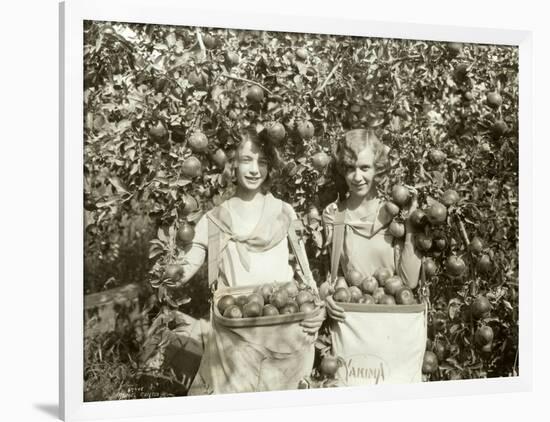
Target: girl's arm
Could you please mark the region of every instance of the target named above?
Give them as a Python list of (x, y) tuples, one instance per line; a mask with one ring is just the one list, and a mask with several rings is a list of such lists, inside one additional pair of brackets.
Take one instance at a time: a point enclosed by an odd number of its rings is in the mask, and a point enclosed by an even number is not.
[[(333, 231), (334, 231), (333, 226), (334, 218), (338, 208), (336, 204), (332, 203), (325, 208), (322, 215), (322, 221), (325, 233), (326, 239), (324, 246), (329, 248), (329, 256), (332, 256), (332, 250), (331, 250)], [(345, 310), (337, 304), (332, 297), (332, 295), (328, 295), (325, 299), (327, 313), (333, 320), (341, 322), (345, 320)]]
[[(304, 256), (305, 257), (304, 264), (306, 268), (303, 270), (306, 270), (310, 275), (312, 274), (309, 265), (309, 261), (308, 261), (306, 252), (305, 245), (301, 237), (299, 237), (299, 248), (300, 248), (302, 252), (302, 256)], [(304, 277), (306, 281), (308, 281), (311, 287), (315, 292), (318, 296), (318, 289), (315, 281), (311, 275), (309, 282), (308, 280), (309, 279)]]
[[(418, 284), (421, 266), (421, 254), (415, 250), (413, 228), (409, 218), (406, 219), (406, 232), (404, 241), (399, 242), (399, 246), (401, 247), (401, 256), (396, 269), (397, 273), (409, 288), (414, 289)], [(411, 197), (410, 204), (408, 208), (408, 216), (418, 207), (417, 196), (417, 192), (415, 188), (406, 185), (410, 191)]]
[(409, 230), (405, 236), (405, 240), (397, 244), (401, 249), (401, 256), (396, 270), (398, 274), (409, 288), (414, 289), (418, 284), (421, 265), (421, 254), (415, 250), (413, 242), (413, 235)]
[[(297, 231), (302, 227), (302, 224), (294, 210), (289, 204), (284, 204), (287, 208), (287, 214), (291, 217), (292, 225), (292, 230), (296, 230), (296, 235), (298, 239), (298, 244), (297, 246), (301, 252), (303, 259), (302, 265), (303, 264), (305, 268), (302, 269), (300, 265), (297, 266), (304, 279), (317, 294), (318, 292), (317, 286), (313, 277), (305, 277), (306, 273), (311, 275), (311, 271), (309, 265), (309, 263), (304, 243), (300, 235)], [(296, 257), (299, 265), (300, 263)]]
[(182, 279), (176, 284), (182, 285), (188, 282), (196, 273), (200, 268), (204, 262), (206, 257), (207, 251), (208, 227), (208, 223), (206, 215), (204, 215), (197, 224), (195, 228), (195, 235), (192, 242), (184, 247), (180, 252), (178, 256), (177, 262), (183, 266), (184, 273)]
[[(311, 335), (316, 335), (326, 318), (326, 311), (324, 306), (321, 306), (317, 312), (301, 321), (300, 325), (301, 325), (305, 333)], [(317, 285), (312, 275), (309, 265), (309, 261), (306, 252), (305, 246), (301, 236), (298, 236), (298, 248), (300, 249), (303, 260), (304, 269), (300, 268), (300, 272), (304, 275), (308, 274), (310, 276), (303, 278), (311, 288), (317, 298), (319, 298), (319, 294)], [(298, 227), (301, 227), (301, 223), (293, 211), (292, 211)]]

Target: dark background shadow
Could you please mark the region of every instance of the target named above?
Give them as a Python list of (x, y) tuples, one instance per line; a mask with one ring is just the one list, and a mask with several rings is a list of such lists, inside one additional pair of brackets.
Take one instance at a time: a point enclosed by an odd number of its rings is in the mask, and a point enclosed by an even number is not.
[(55, 419), (59, 419), (59, 408), (58, 404), (53, 404), (49, 403), (51, 404), (34, 404), (34, 407), (39, 410), (46, 414), (47, 414), (55, 418)]

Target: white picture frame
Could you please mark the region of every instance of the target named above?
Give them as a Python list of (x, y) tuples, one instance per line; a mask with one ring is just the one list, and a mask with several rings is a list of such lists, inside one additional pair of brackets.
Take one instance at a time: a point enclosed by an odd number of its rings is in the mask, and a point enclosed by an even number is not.
[[(525, 281), (532, 279), (531, 250), (532, 227), (529, 218), (532, 200), (531, 152), (532, 148), (532, 36), (530, 32), (491, 29), (396, 23), (359, 20), (322, 19), (286, 14), (246, 14), (221, 11), (214, 13), (190, 9), (177, 0), (116, 0), (70, 0), (60, 4), (60, 102), (62, 111), (60, 125), (61, 197), (60, 268), (60, 417), (68, 421), (193, 413), (205, 411), (315, 405), (326, 403), (347, 403), (356, 402), (528, 391), (532, 389), (532, 284)], [(397, 38), (518, 45), (520, 53), (520, 103), (519, 107), (520, 137), (520, 277), (521, 283), (520, 310), (520, 374), (512, 378), (468, 380), (456, 382), (435, 382), (418, 384), (272, 392), (231, 395), (151, 399), (85, 403), (83, 399), (83, 232), (82, 228), (83, 148), (82, 106), (83, 102), (83, 20), (96, 20), (281, 31), (337, 34)]]

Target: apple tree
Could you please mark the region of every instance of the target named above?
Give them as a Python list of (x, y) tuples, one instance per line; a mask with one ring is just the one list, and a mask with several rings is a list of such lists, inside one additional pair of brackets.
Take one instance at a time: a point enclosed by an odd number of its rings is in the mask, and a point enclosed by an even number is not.
[[(436, 367), (427, 374), (428, 379), (472, 378), (518, 374), (518, 51), (516, 47), (437, 42), (100, 22), (85, 22), (84, 81), (86, 256), (105, 254), (111, 239), (131, 222), (151, 241), (145, 261), (149, 270), (147, 286), (154, 294), (157, 310), (166, 324), (156, 324), (165, 331), (181, 311), (199, 317), (207, 314), (209, 297), (204, 269), (184, 288), (174, 288), (173, 281), (179, 274), (174, 260), (193, 238), (193, 226), (203, 213), (223, 201), (227, 194), (224, 166), (235, 146), (239, 130), (250, 125), (279, 149), (283, 162), (271, 191), (292, 205), (304, 223), (306, 247), (317, 282), (325, 280), (330, 265), (319, 215), (324, 207), (338, 198), (334, 179), (332, 156), (337, 140), (350, 128), (372, 128), (390, 149), (390, 170), (380, 188), (380, 196), (390, 202), (394, 185), (406, 184), (417, 188), (422, 214), (416, 215), (417, 247), (423, 251), (425, 280), (420, 287), (429, 304), (429, 351), (437, 358)], [(398, 223), (411, 216), (397, 214)]]

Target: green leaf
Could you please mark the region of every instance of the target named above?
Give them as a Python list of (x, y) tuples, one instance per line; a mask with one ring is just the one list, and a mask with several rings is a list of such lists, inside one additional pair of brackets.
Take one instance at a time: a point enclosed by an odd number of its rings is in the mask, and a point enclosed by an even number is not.
[[(157, 288), (161, 286), (162, 284), (162, 280), (158, 279), (154, 279), (156, 280), (151, 280), (150, 283), (153, 288)], [(149, 258), (151, 259), (152, 257), (150, 256)]]
[(459, 324), (455, 324), (451, 326), (449, 330), (450, 334), (453, 334), (459, 330), (462, 326)]
[(131, 168), (130, 173), (130, 175), (134, 175), (135, 174), (139, 171), (140, 167), (139, 163), (134, 163)]
[(174, 32), (171, 32), (167, 35), (166, 40), (167, 44), (170, 48), (171, 47), (175, 45), (177, 40)]
[(315, 231), (312, 234), (313, 239), (315, 244), (318, 248), (322, 248), (323, 244), (323, 240), (322, 236), (319, 232)]
[(134, 159), (136, 154), (136, 150), (134, 149), (130, 149), (126, 151), (127, 158), (128, 157), (132, 162)]
[(152, 259), (159, 255), (163, 253), (163, 250), (159, 248), (152, 248), (149, 253), (149, 259)]
[(173, 188), (174, 187), (183, 187), (188, 185), (193, 181), (186, 179), (179, 179), (169, 183), (169, 187)]
[(192, 299), (191, 298), (186, 296), (186, 297), (181, 298), (176, 301), (177, 306), (181, 306), (186, 304), (190, 302), (191, 302)]
[(162, 242), (167, 243), (169, 242), (169, 239), (167, 235), (163, 229), (164, 228), (159, 228), (157, 232), (157, 236)]
[[(118, 193), (129, 193), (123, 185), (121, 181), (118, 177), (109, 177), (108, 179), (110, 182), (115, 188)], [(121, 163), (124, 164), (124, 162)]]
[(95, 224), (95, 213), (90, 211), (84, 210), (84, 215), (85, 229), (94, 224)]
[(112, 205), (117, 203), (118, 202), (118, 198), (114, 198), (106, 201), (99, 201), (96, 203), (96, 207), (98, 208), (102, 208), (109, 207)]
[(506, 309), (510, 310), (508, 311), (512, 311), (514, 310), (511, 304), (509, 304), (511, 303), (505, 300), (502, 300), (502, 302)]
[(462, 307), (462, 303), (460, 300), (456, 299), (452, 299), (449, 301), (448, 310), (449, 318), (453, 321), (460, 311), (461, 305)]

